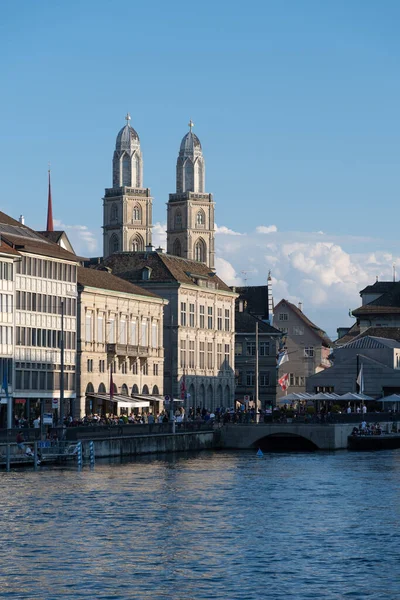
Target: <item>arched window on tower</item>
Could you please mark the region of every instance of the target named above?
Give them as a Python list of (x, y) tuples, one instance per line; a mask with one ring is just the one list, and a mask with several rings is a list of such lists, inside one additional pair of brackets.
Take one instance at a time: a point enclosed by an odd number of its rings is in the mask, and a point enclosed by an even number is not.
[(135, 159), (136, 161), (136, 185), (139, 189), (140, 188), (142, 187), (141, 176), (141, 160), (139, 156), (137, 155)]
[(196, 261), (201, 262), (206, 262), (206, 246), (204, 241), (201, 238), (196, 241), (194, 248), (194, 256)]
[(124, 156), (122, 162), (122, 185), (125, 186), (130, 186), (131, 184), (131, 164), (129, 156), (125, 155)]
[(112, 254), (119, 251), (119, 240), (117, 235), (115, 234), (113, 234), (110, 239), (109, 246), (110, 254)]
[(142, 237), (138, 234), (136, 234), (132, 237), (131, 241), (130, 246), (131, 251), (136, 252), (144, 251), (144, 241)]
[(203, 211), (201, 210), (197, 212), (196, 219), (196, 226), (199, 227), (204, 227), (205, 223), (205, 215)]
[(193, 164), (188, 158), (184, 166), (185, 181), (184, 190), (185, 191), (194, 191), (194, 171)]
[(110, 218), (111, 222), (118, 222), (118, 208), (117, 204), (112, 204), (111, 209), (111, 213)]
[(182, 226), (182, 215), (180, 211), (181, 210), (177, 210), (175, 214), (175, 228), (180, 229)]
[(141, 222), (141, 209), (139, 206), (135, 206), (133, 210), (132, 218), (132, 222)]
[(200, 193), (204, 193), (204, 169), (202, 160), (199, 158), (196, 163), (196, 174), (197, 182), (196, 191)]
[(181, 255), (181, 244), (179, 239), (177, 239), (174, 241), (173, 248), (173, 255), (180, 257)]

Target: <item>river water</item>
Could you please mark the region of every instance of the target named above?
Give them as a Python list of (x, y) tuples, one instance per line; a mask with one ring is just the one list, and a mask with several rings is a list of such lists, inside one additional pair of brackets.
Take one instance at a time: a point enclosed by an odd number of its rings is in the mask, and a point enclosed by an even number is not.
[(400, 451), (368, 453), (267, 454), (258, 459), (253, 452), (205, 452), (197, 454), (140, 458), (126, 463), (97, 462), (94, 470), (46, 467), (37, 472), (26, 470), (0, 474), (0, 539), (1, 543), (0, 598), (30, 599), (170, 599), (177, 600), (218, 599), (231, 600), (288, 599), (400, 599)]

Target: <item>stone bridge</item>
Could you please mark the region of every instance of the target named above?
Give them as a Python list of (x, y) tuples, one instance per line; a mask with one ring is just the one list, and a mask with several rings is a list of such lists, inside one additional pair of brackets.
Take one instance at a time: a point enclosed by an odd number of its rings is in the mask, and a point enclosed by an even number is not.
[[(268, 424), (260, 423), (258, 424), (227, 424), (220, 428), (220, 444), (222, 448), (241, 449), (261, 448), (263, 450), (334, 450), (347, 448), (347, 439), (354, 427), (354, 423), (336, 424), (319, 424), (291, 423)], [(386, 424), (382, 423), (382, 429)]]

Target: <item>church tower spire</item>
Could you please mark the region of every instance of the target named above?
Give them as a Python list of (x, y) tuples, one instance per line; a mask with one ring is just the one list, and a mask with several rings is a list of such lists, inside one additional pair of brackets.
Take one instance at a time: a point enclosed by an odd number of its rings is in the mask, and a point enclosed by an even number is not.
[(130, 125), (131, 118), (129, 113), (125, 116), (126, 124), (118, 133), (113, 158), (113, 187), (106, 189), (103, 201), (103, 256), (106, 257), (115, 252), (128, 251), (144, 251), (146, 246), (151, 245), (152, 213), (152, 199), (149, 188), (143, 188), (143, 161), (139, 137), (134, 128)]
[(51, 182), (51, 180), (50, 167), (48, 170), (48, 200), (47, 219), (46, 232), (50, 232), (54, 231), (53, 217), (52, 206)]
[(193, 132), (194, 123), (190, 120), (189, 125), (189, 131), (182, 139), (178, 156), (176, 170), (176, 193), (169, 195), (169, 201), (167, 205), (167, 253), (205, 263), (214, 270), (214, 212), (215, 206), (212, 195), (205, 192), (205, 164), (200, 140)]

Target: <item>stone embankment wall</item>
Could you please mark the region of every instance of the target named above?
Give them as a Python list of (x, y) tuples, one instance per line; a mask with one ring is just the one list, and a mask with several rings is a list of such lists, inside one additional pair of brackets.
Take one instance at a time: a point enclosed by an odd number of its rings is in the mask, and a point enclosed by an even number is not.
[[(134, 436), (130, 437), (118, 437), (103, 439), (95, 439), (94, 442), (96, 458), (123, 457), (155, 453), (163, 453), (192, 451), (217, 448), (218, 432), (207, 431), (205, 432), (190, 432), (171, 434)], [(89, 441), (84, 440), (82, 443), (84, 458), (89, 458)]]

